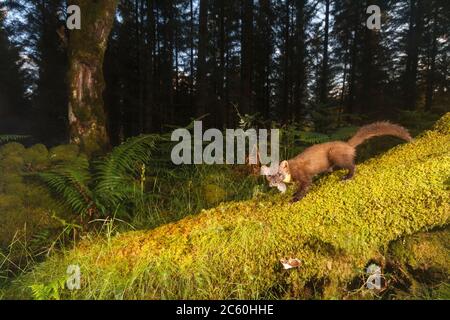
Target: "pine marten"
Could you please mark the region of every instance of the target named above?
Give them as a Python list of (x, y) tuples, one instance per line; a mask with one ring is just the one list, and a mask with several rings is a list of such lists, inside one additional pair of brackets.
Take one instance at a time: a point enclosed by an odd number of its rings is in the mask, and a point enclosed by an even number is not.
[(281, 162), (277, 173), (271, 174), (268, 167), (264, 166), (261, 169), (261, 173), (267, 177), (271, 187), (276, 187), (283, 193), (286, 189), (285, 183), (296, 183), (298, 188), (294, 195), (292, 202), (296, 202), (303, 198), (307, 193), (312, 181), (313, 177), (324, 172), (332, 172), (337, 169), (345, 169), (349, 171), (342, 179), (347, 180), (352, 179), (355, 173), (355, 163), (356, 147), (371, 138), (386, 135), (398, 137), (408, 142), (412, 140), (408, 130), (398, 125), (387, 122), (378, 122), (361, 127), (357, 132), (348, 142), (337, 141), (314, 145), (308, 148), (293, 159)]

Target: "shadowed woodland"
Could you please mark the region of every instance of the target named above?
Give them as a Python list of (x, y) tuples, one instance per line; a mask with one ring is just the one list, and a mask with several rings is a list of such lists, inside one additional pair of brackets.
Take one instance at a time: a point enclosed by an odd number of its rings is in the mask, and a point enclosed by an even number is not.
[[(24, 1), (4, 1), (9, 7), (2, 8), (1, 33), (1, 133), (31, 135), (38, 141), (53, 145), (67, 142), (77, 134), (69, 131), (69, 88), (78, 85), (69, 76), (78, 61), (73, 50), (78, 46), (91, 49), (91, 57), (82, 64), (105, 71), (91, 84), (100, 99), (103, 93), (105, 104), (98, 100), (100, 110), (88, 116), (97, 117), (107, 127), (108, 139), (115, 146), (129, 137), (144, 133), (166, 132), (169, 125), (186, 126), (191, 118), (209, 115), (203, 119), (206, 126), (220, 128), (235, 128), (239, 120), (236, 110), (242, 115), (250, 115), (262, 121), (300, 124), (320, 132), (352, 124), (358, 124), (375, 119), (421, 118), (418, 113), (443, 113), (448, 105), (449, 93), (449, 3), (440, 0), (380, 1), (271, 1), (267, 0), (225, 1), (218, 0), (188, 1), (108, 1), (114, 8), (102, 8), (116, 13), (109, 16), (103, 40), (94, 34), (71, 32), (65, 29), (66, 0)], [(382, 10), (381, 31), (368, 30), (366, 8), (371, 4), (378, 4)], [(83, 15), (86, 30), (91, 18), (86, 11)], [(107, 44), (105, 48), (92, 48), (102, 41)]]

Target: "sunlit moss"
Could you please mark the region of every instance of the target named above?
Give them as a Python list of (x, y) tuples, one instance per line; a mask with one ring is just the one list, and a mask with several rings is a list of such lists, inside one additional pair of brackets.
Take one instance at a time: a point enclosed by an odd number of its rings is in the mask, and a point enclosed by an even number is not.
[(433, 268), (445, 274), (450, 275), (450, 265), (449, 261), (450, 257), (450, 229), (431, 233), (421, 233), (411, 237), (394, 242), (390, 248), (390, 252), (391, 258), (394, 262), (405, 266), (407, 270), (425, 270)]
[(0, 156), (5, 157), (9, 155), (20, 156), (24, 153), (25, 149), (25, 148), (22, 144), (14, 142), (3, 145), (3, 146), (0, 147)]
[(215, 184), (208, 184), (204, 186), (204, 195), (205, 199), (208, 204), (215, 204), (219, 202), (224, 201), (226, 197), (226, 193), (224, 189), (223, 189), (219, 186)]
[(400, 239), (392, 243), (389, 247), (387, 258), (396, 273), (394, 277), (401, 283), (400, 289), (395, 290), (395, 295), (400, 298), (429, 299), (448, 299), (450, 293), (448, 280), (450, 273), (450, 226), (445, 229), (426, 233), (419, 233), (409, 237)]
[(50, 161), (53, 163), (68, 161), (70, 161), (76, 159), (79, 154), (79, 147), (76, 145), (71, 144), (67, 145), (61, 145), (50, 149), (49, 153)]
[(443, 134), (450, 134), (450, 113), (448, 113), (442, 117), (435, 125), (434, 129), (439, 132)]
[(25, 163), (30, 169), (34, 169), (39, 170), (45, 168), (49, 163), (49, 153), (46, 147), (47, 146), (45, 146), (41, 144), (37, 144), (25, 150), (23, 154), (23, 158)]
[(21, 171), (24, 167), (24, 161), (22, 157), (18, 155), (14, 154), (10, 154), (3, 157), (1, 161), (1, 168), (2, 172), (12, 173), (16, 173), (21, 172)]
[[(51, 215), (60, 209), (47, 190), (40, 185), (35, 178), (29, 176), (36, 171), (44, 170), (50, 163), (48, 151), (44, 145), (36, 145), (26, 149), (22, 144), (14, 143), (10, 143), (0, 147), (0, 250), (9, 254), (9, 262), (13, 264), (18, 263), (19, 260), (25, 260), (20, 255), (26, 253), (27, 249), (25, 244), (37, 233), (50, 226), (56, 222), (51, 219)], [(10, 244), (13, 242), (20, 243), (17, 240), (23, 241), (21, 251), (15, 252), (16, 256), (12, 257), (10, 252), (11, 248)], [(67, 154), (71, 150), (55, 148), (55, 154), (64, 154), (65, 159), (68, 159)], [(76, 153), (72, 150), (73, 156), (77, 156), (79, 152)], [(5, 267), (3, 264), (1, 268)]]

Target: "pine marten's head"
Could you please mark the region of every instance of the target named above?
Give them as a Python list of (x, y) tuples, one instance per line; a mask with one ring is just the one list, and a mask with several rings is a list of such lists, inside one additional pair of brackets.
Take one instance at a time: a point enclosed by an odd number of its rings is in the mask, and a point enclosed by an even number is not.
[(277, 187), (279, 191), (284, 193), (287, 189), (286, 184), (291, 182), (291, 176), (289, 168), (289, 165), (287, 161), (283, 161), (275, 172), (272, 172), (270, 168), (264, 165), (261, 169), (261, 174), (266, 176), (266, 178), (269, 182), (269, 186), (272, 187)]

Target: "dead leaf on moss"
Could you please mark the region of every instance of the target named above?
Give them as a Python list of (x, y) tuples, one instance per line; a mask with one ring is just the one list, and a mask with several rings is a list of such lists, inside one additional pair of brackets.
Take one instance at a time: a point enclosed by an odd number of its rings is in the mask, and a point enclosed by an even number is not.
[(291, 258), (287, 259), (280, 259), (280, 261), (284, 268), (286, 270), (294, 268), (296, 268), (300, 267), (301, 263), (301, 262), (299, 259), (295, 258)]

